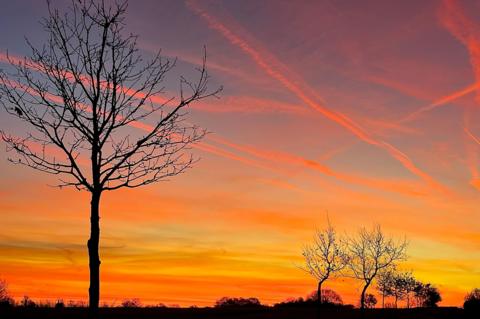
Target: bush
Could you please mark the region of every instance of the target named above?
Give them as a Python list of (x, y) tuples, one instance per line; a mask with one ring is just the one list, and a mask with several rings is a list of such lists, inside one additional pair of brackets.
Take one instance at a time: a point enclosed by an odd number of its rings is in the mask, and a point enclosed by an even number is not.
[(20, 301), (21, 306), (28, 308), (33, 308), (37, 306), (36, 303), (27, 296), (24, 296), (21, 302)]
[[(343, 301), (341, 297), (338, 293), (333, 290), (329, 289), (322, 289), (322, 304), (341, 305), (343, 305)], [(306, 300), (311, 301), (315, 301), (315, 303), (318, 299), (318, 295), (316, 290), (312, 292), (307, 296)]]
[(260, 302), (257, 298), (238, 298), (224, 297), (216, 301), (215, 306), (216, 308), (231, 307), (258, 307), (262, 306)]
[(6, 308), (13, 307), (15, 304), (14, 300), (12, 298), (8, 297), (5, 297), (0, 300), (0, 309), (2, 308)]
[(138, 308), (142, 306), (140, 299), (136, 298), (132, 298), (134, 299), (127, 299), (122, 302), (121, 306), (125, 308)]
[(65, 304), (63, 300), (62, 299), (58, 299), (60, 300), (57, 300), (54, 307), (57, 309), (60, 309), (65, 308)]
[(365, 307), (369, 309), (372, 309), (376, 307), (377, 301), (376, 297), (372, 294), (366, 294), (365, 299)]
[[(275, 304), (274, 307), (318, 307), (317, 296), (317, 291), (313, 291), (304, 298), (300, 297), (298, 298), (289, 298), (282, 302)], [(334, 291), (330, 289), (322, 290), (322, 307), (327, 307), (325, 308), (334, 307), (353, 308), (353, 305), (343, 305), (343, 301), (340, 295)]]

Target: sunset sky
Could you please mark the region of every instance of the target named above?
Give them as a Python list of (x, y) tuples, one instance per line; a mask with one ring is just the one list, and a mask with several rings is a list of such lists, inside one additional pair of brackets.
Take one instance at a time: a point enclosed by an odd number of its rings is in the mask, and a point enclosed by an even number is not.
[[(190, 75), (201, 61), (204, 44), (207, 48), (211, 87), (225, 86), (220, 99), (210, 99), (192, 105), (189, 120), (212, 132), (191, 152), (202, 159), (185, 174), (148, 187), (106, 193), (101, 208), (101, 301), (118, 304), (125, 298), (139, 298), (146, 304), (210, 305), (223, 296), (257, 297), (267, 304), (305, 295), (316, 288), (314, 280), (300, 270), (302, 246), (310, 241), (316, 227), (324, 227), (327, 214), (340, 233), (351, 234), (363, 226), (381, 225), (387, 235), (409, 239), (408, 260), (400, 268), (413, 271), (418, 279), (437, 285), (443, 297), (442, 305), (461, 305), (466, 292), (480, 285), (480, 7), (479, 1), (339, 1), (335, 0), (303, 1), (154, 1), (130, 1), (126, 22), (128, 31), (140, 35), (138, 46), (146, 57), (160, 49), (167, 58), (178, 57), (177, 66), (168, 77), (166, 98), (176, 94), (180, 74)], [(4, 144), (0, 146), (0, 277), (6, 280), (14, 298), (28, 295), (34, 299), (87, 300), (88, 278), (89, 193), (51, 187), (57, 178), (8, 163)], [(6, 50), (13, 58), (30, 54), (24, 36), (39, 46), (46, 37), (38, 22), (48, 14), (43, 0), (2, 1), (0, 13), (0, 68), (6, 67)], [(325, 283), (340, 293), (345, 301), (357, 305), (361, 282), (341, 279)], [(19, 135), (26, 131), (26, 126), (0, 110), (0, 129)], [(55, 7), (65, 8), (69, 1), (51, 1)]]

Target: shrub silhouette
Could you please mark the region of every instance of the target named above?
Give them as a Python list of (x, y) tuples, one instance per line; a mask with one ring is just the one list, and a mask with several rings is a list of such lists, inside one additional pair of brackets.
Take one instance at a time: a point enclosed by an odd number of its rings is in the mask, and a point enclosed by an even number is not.
[(465, 310), (468, 314), (473, 314), (473, 313), (477, 314), (480, 313), (480, 289), (476, 288), (475, 287), (465, 298), (465, 300), (463, 306)]
[(142, 306), (140, 299), (136, 298), (132, 298), (134, 299), (127, 299), (122, 302), (121, 306), (125, 308), (138, 308)]
[(21, 306), (28, 308), (33, 308), (37, 306), (36, 303), (32, 300), (31, 300), (29, 296), (25, 295), (22, 300), (21, 302)]
[(233, 307), (260, 307), (262, 306), (258, 298), (241, 298), (223, 297), (216, 301), (215, 306), (216, 308)]
[[(341, 297), (338, 293), (333, 290), (329, 289), (322, 289), (321, 293), (322, 299), (322, 304), (341, 305), (343, 305), (343, 301)], [(317, 291), (314, 291), (308, 295), (306, 299), (306, 301), (318, 301), (318, 295)]]
[(376, 297), (372, 294), (366, 294), (365, 297), (365, 306), (367, 309), (371, 309), (376, 307), (377, 301)]
[[(303, 297), (295, 298), (289, 298), (286, 300), (276, 304), (273, 306), (277, 308), (286, 307), (309, 307), (318, 306), (318, 294), (317, 290), (314, 290), (304, 298)], [(322, 299), (323, 301), (321, 307), (339, 307), (350, 308), (354, 306), (348, 305), (343, 305), (343, 301), (340, 295), (333, 290), (329, 289), (322, 289)]]
[(65, 304), (63, 300), (64, 299), (58, 299), (56, 302), (54, 307), (57, 309), (60, 309), (65, 308)]

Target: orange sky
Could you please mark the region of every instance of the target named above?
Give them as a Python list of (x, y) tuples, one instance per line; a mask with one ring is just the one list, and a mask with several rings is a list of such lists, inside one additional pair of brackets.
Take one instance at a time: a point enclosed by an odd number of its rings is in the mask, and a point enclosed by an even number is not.
[[(276, 303), (289, 297), (304, 296), (315, 288), (315, 282), (299, 269), (302, 245), (310, 240), (315, 227), (325, 224), (326, 211), (340, 232), (353, 233), (359, 226), (379, 223), (390, 236), (407, 236), (409, 242), (408, 261), (401, 266), (440, 288), (445, 305), (460, 305), (466, 292), (480, 285), (480, 178), (479, 169), (480, 131), (478, 106), (480, 93), (480, 5), (474, 1), (381, 1), (349, 2), (323, 1), (306, 2), (272, 1), (171, 1), (159, 2), (142, 0), (130, 4), (127, 21), (129, 31), (140, 34), (139, 46), (147, 56), (160, 47), (167, 56), (178, 56), (178, 67), (172, 72), (167, 96), (158, 96), (159, 102), (175, 92), (178, 74), (188, 74), (201, 60), (201, 49), (206, 43), (212, 83), (225, 85), (221, 100), (207, 100), (192, 106), (190, 120), (212, 132), (192, 151), (202, 160), (183, 176), (141, 189), (116, 191), (104, 195), (101, 212), (102, 301), (119, 304), (124, 298), (140, 298), (143, 302), (188, 305), (209, 305), (222, 296), (254, 296), (266, 303)], [(88, 235), (88, 194), (72, 190), (51, 188), (56, 179), (9, 163), (3, 146), (0, 153), (0, 278), (6, 279), (15, 298), (28, 295), (35, 299), (87, 300), (88, 274), (86, 243)], [(0, 67), (5, 66), (5, 49), (16, 58), (28, 53), (23, 34), (40, 44), (44, 36), (36, 22), (47, 13), (43, 3), (31, 0), (5, 4), (0, 14)], [(336, 279), (326, 285), (338, 291), (346, 302), (357, 304), (360, 283)], [(21, 136), (26, 128), (14, 121), (1, 109), (0, 128)]]

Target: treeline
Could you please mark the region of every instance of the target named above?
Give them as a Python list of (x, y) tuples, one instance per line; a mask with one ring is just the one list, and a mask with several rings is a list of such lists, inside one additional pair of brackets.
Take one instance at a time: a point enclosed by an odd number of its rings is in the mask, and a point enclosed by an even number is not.
[[(237, 308), (297, 308), (314, 307), (318, 306), (318, 296), (316, 290), (304, 297), (290, 298), (281, 302), (271, 305), (262, 304), (258, 298), (252, 297), (247, 298), (239, 297), (222, 297), (215, 302), (213, 308), (225, 309), (229, 308), (233, 309)], [(35, 301), (25, 295), (21, 300), (16, 301), (8, 295), (7, 287), (5, 281), (0, 281), (0, 308), (12, 307), (33, 308), (53, 308), (57, 309), (68, 308), (85, 308), (89, 305), (83, 301), (71, 301), (64, 302), (62, 298), (55, 301)], [(112, 303), (103, 303), (101, 308), (180, 308), (180, 306), (174, 304), (168, 305), (161, 303), (150, 305), (145, 305), (137, 298), (123, 300), (120, 304)], [(324, 289), (322, 292), (322, 308), (335, 308), (354, 309), (354, 305), (344, 303), (340, 294), (330, 289)], [(476, 313), (480, 313), (480, 289), (474, 289), (465, 296), (463, 307), (467, 312)], [(436, 294), (426, 295), (415, 290), (411, 297), (421, 300), (416, 302), (416, 306), (421, 307), (435, 307), (437, 298)], [(376, 302), (375, 296), (367, 293), (366, 302), (369, 308), (374, 308)], [(396, 308), (394, 304), (385, 304), (385, 308)], [(191, 306), (188, 308), (199, 308), (196, 306)], [(428, 284), (422, 287), (430, 287)], [(375, 299), (373, 302), (371, 298)]]

